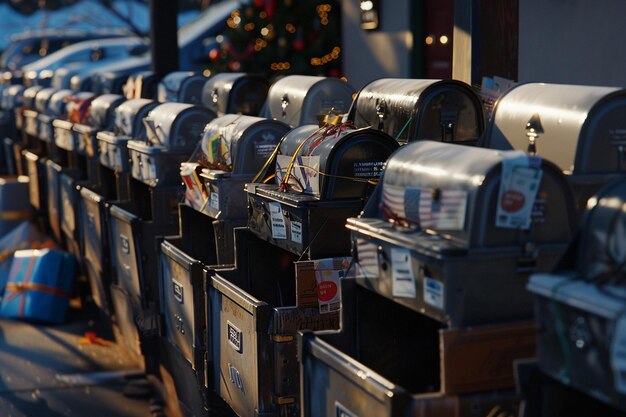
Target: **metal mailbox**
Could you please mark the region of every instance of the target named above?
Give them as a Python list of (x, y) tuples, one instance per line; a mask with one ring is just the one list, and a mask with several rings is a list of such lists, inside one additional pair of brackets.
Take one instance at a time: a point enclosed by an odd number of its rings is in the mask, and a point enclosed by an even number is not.
[(355, 256), (362, 269), (357, 282), (412, 309), (423, 313), (452, 327), (530, 319), (532, 315), (532, 299), (524, 289), (529, 273), (551, 270), (564, 252), (575, 231), (576, 215), (572, 193), (562, 172), (554, 164), (537, 157), (529, 157), (521, 151), (497, 151), (472, 147), (463, 147), (431, 141), (421, 141), (404, 146), (390, 158), (378, 188), (360, 217), (347, 219), (347, 228), (351, 230)]
[(624, 156), (626, 116), (626, 90), (615, 87), (605, 87), (528, 83), (513, 88), (498, 99), (491, 121), (481, 142), (483, 146), (494, 149), (517, 149), (534, 153), (553, 162), (566, 174), (574, 190), (579, 211), (585, 210), (587, 200), (600, 188), (625, 171)]
[(623, 245), (625, 218), (623, 204), (626, 197), (626, 183), (623, 178), (612, 182), (591, 199), (579, 237), (572, 245), (561, 265), (555, 272), (531, 276), (528, 288), (535, 298), (535, 314), (542, 330), (539, 334), (539, 366), (541, 370), (562, 383), (621, 410), (626, 412), (626, 386), (624, 379), (626, 369), (622, 360), (626, 330), (626, 320), (624, 312), (626, 289), (624, 279), (624, 260)]
[(165, 186), (180, 183), (179, 168), (181, 163), (187, 160), (202, 137), (202, 133), (208, 122), (215, 118), (215, 114), (206, 108), (182, 103), (163, 103), (154, 108), (144, 120), (148, 141), (129, 140), (127, 144), (131, 163), (131, 173), (132, 177), (152, 187), (159, 186)]
[(25, 110), (23, 114), (24, 118), (24, 129), (25, 133), (33, 138), (40, 139), (40, 125), (38, 116), (46, 112), (52, 95), (58, 91), (56, 88), (43, 88), (38, 91), (35, 97), (33, 109)]
[(45, 214), (47, 207), (47, 187), (45, 175), (45, 160), (29, 150), (24, 150), (23, 155), (25, 162), (25, 171), (29, 178), (29, 200), (32, 207), (41, 214)]
[(244, 191), (245, 184), (251, 181), (264, 165), (282, 137), (289, 131), (290, 127), (282, 122), (244, 115), (226, 115), (217, 118), (207, 124), (201, 143), (197, 162), (185, 162), (181, 164), (181, 175), (186, 188), (185, 203), (215, 220), (213, 226), (217, 241), (223, 243), (216, 246), (218, 263), (232, 263), (233, 243), (232, 228), (246, 225), (248, 212), (246, 195)]
[(372, 81), (360, 90), (347, 117), (358, 127), (372, 127), (385, 132), (402, 143), (425, 139), (447, 142), (456, 142), (464, 144), (475, 144), (483, 132), (485, 125), (482, 103), (476, 92), (468, 85), (463, 82), (452, 80), (412, 79), (399, 79), (389, 78)]
[(128, 173), (130, 169), (129, 158), (127, 146), (128, 140), (135, 139), (141, 141), (147, 140), (147, 136), (143, 122), (143, 118), (154, 108), (160, 104), (156, 101), (145, 99), (131, 99), (122, 103), (115, 109), (114, 126), (112, 131), (102, 131), (95, 134), (98, 141), (100, 164), (111, 169), (118, 173)]
[(372, 129), (357, 129), (347, 126), (327, 126), (319, 128), (315, 125), (306, 125), (290, 131), (281, 142), (276, 165), (276, 184), (247, 184), (249, 215), (248, 226), (253, 233), (277, 246), (299, 255), (309, 252), (310, 259), (316, 259), (344, 255), (350, 252), (350, 240), (348, 231), (344, 227), (346, 218), (358, 215), (372, 191), (388, 157), (399, 147), (398, 143), (385, 133)]
[[(63, 118), (66, 111), (66, 100), (73, 95), (73, 91), (68, 89), (62, 90), (54, 90), (54, 93), (50, 97), (47, 106), (44, 111), (40, 112), (38, 116), (39, 128), (39, 138), (50, 145), (49, 150), (56, 149), (51, 145), (54, 145), (54, 131), (52, 121), (58, 118)], [(48, 152), (52, 158), (56, 158), (56, 153), (52, 152)]]
[(355, 91), (348, 83), (338, 78), (297, 75), (290, 75), (278, 80), (270, 87), (267, 99), (268, 118), (272, 118), (286, 123), (293, 127), (311, 124), (319, 124), (321, 118), (328, 115), (342, 115), (349, 111), (353, 95)]
[(168, 102), (187, 103), (196, 105), (200, 105), (202, 101), (202, 90), (207, 78), (190, 71), (178, 71), (167, 74), (158, 84), (157, 91), (157, 100), (162, 103)]
[(298, 257), (258, 239), (243, 228), (236, 229), (237, 253), (236, 268), (213, 270), (206, 268), (208, 336), (207, 359), (207, 385), (223, 398), (239, 416), (299, 416), (299, 372), (297, 354), (297, 332), (302, 329), (321, 330), (339, 328), (338, 313), (320, 314), (319, 308), (300, 308), (295, 306), (294, 262)]
[(57, 147), (68, 152), (72, 152), (78, 148), (72, 129), (74, 123), (80, 123), (85, 121), (87, 115), (85, 111), (89, 106), (95, 95), (89, 92), (79, 92), (72, 96), (66, 104), (66, 109), (67, 119), (55, 119), (52, 123), (54, 131), (54, 140)]
[(18, 129), (21, 129), (25, 134), (33, 136), (37, 135), (37, 127), (36, 120), (37, 112), (35, 109), (36, 97), (39, 92), (44, 89), (42, 86), (33, 86), (25, 89), (23, 93), (23, 106), (16, 114), (16, 122)]
[(81, 215), (79, 201), (80, 203), (80, 191), (83, 183), (80, 179), (83, 174), (79, 170), (73, 169), (64, 169), (59, 178), (60, 192), (60, 200), (62, 207), (61, 228), (64, 236), (68, 251), (75, 255), (78, 259), (82, 259), (82, 232), (79, 221)]
[(76, 152), (80, 155), (90, 158), (98, 157), (98, 148), (95, 136), (98, 131), (111, 129), (113, 125), (113, 116), (115, 108), (125, 101), (123, 96), (115, 94), (106, 94), (94, 98), (91, 102), (88, 109), (88, 114), (83, 123), (76, 123), (73, 125), (74, 141), (77, 145)]
[(209, 78), (203, 86), (201, 100), (203, 105), (209, 108), (219, 116), (227, 114), (241, 114), (253, 116), (258, 116), (262, 109), (268, 94), (269, 86), (269, 82), (263, 77), (251, 74), (241, 73), (219, 73)]
[[(478, 389), (469, 393), (451, 394), (443, 390), (444, 380), (449, 374), (443, 371), (440, 362), (445, 355), (441, 347), (449, 330), (442, 330), (439, 323), (368, 290), (350, 285), (353, 280), (343, 278), (341, 291), (351, 295), (342, 299), (342, 332), (303, 332), (299, 337), (299, 348), (301, 388), (301, 417), (365, 416), (396, 417), (416, 416), (425, 417), (454, 416), (459, 417), (490, 415), (495, 412), (504, 415), (517, 415), (519, 398), (512, 389), (484, 390)], [(497, 356), (492, 349), (492, 356), (480, 357), (485, 362), (473, 363), (476, 359), (466, 354), (464, 363), (451, 372), (464, 373), (466, 365), (483, 373), (482, 377), (507, 374), (512, 386), (513, 366), (494, 359), (509, 360), (513, 358)], [(501, 343), (502, 336), (507, 334), (506, 328), (484, 329), (477, 327), (472, 339), (489, 343)], [(525, 346), (534, 345), (534, 336), (522, 341)], [(517, 337), (509, 337), (505, 342), (512, 344), (521, 342)], [(474, 382), (481, 380), (470, 374)]]

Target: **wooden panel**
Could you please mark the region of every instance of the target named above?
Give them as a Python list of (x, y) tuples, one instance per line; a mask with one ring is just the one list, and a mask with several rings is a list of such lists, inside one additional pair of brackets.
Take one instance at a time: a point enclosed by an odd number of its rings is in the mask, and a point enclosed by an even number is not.
[(446, 394), (458, 394), (510, 388), (514, 387), (514, 374), (513, 363), (515, 359), (531, 358), (536, 356), (537, 326), (535, 322), (519, 322), (463, 329), (446, 329), (440, 331), (441, 377), (441, 391)]

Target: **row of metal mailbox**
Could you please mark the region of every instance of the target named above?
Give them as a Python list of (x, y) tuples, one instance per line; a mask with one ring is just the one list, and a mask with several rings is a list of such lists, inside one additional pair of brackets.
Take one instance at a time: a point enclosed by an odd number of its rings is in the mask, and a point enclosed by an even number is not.
[[(192, 197), (179, 207), (176, 180), (162, 182), (162, 168), (177, 171), (182, 161), (166, 146), (154, 176), (137, 169), (155, 162), (120, 158), (130, 162), (126, 170), (116, 168), (96, 145), (85, 160), (97, 160), (114, 175), (82, 188), (76, 206), (65, 195), (61, 223), (70, 220), (73, 207), (84, 205), (77, 255), (84, 255), (86, 268), (106, 301), (106, 244), (110, 245), (113, 281), (109, 294), (125, 338), (133, 350), (168, 364), (183, 402), (193, 411), (191, 391), (216, 391), (239, 415), (295, 414), (301, 403), (303, 415), (431, 415), (484, 415), (498, 405), (508, 410), (518, 398), (506, 388), (512, 388), (512, 358), (533, 354), (535, 327), (522, 321), (533, 319), (531, 294), (524, 290), (529, 273), (552, 270), (573, 238), (585, 200), (621, 172), (620, 128), (623, 118), (623, 91), (593, 87), (532, 85), (517, 87), (502, 98), (484, 136), (480, 101), (468, 90), (445, 90), (454, 83), (413, 80), (382, 80), (360, 90), (348, 117), (356, 126), (345, 124), (320, 129), (316, 125), (290, 126), (268, 120), (229, 115), (207, 121), (199, 134), (190, 128), (189, 106), (157, 105), (142, 125), (153, 137), (137, 144), (153, 149), (182, 131), (181, 140), (202, 136), (201, 163), (190, 171), (205, 180), (184, 179), (189, 198), (196, 185), (201, 190), (194, 210)], [(294, 269), (295, 260), (350, 255), (351, 250), (359, 270), (356, 279), (341, 279), (342, 313), (298, 306), (299, 282)], [(488, 143), (531, 150), (534, 155), (424, 142), (399, 147), (398, 139), (407, 131), (406, 142), (422, 139)], [(251, 181), (262, 168), (275, 148), (279, 151), (270, 170), (280, 181), (272, 185)], [(298, 345), (297, 330), (337, 329), (341, 320), (341, 332), (324, 336), (305, 333)], [(280, 99), (281, 115), (301, 104), (286, 92)], [(312, 85), (285, 82), (305, 99)], [(100, 185), (116, 188), (108, 194), (118, 199), (125, 188), (127, 200), (121, 203), (104, 196)], [(167, 238), (159, 247), (156, 238), (180, 231), (178, 239)], [(503, 362), (488, 366), (494, 355), (510, 355)], [(459, 117), (471, 103), (474, 120)], [(149, 344), (161, 342), (163, 349), (150, 353)], [(138, 125), (139, 109), (126, 123)], [(440, 86), (424, 94), (419, 85)], [(538, 156), (554, 155), (556, 165)], [(361, 114), (367, 126), (357, 128)], [(67, 170), (81, 166), (69, 160)], [(456, 116), (449, 105), (457, 100)], [(108, 143), (101, 132), (95, 139)], [(476, 359), (477, 370), (467, 363)]]

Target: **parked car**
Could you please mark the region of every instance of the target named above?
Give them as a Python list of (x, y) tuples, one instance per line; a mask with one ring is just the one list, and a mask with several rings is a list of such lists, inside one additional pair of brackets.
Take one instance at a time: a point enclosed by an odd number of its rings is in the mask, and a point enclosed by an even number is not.
[(102, 29), (89, 31), (73, 29), (42, 29), (44, 30), (29, 31), (16, 34), (12, 36), (10, 45), (4, 50), (0, 56), (0, 68), (7, 70), (14, 71), (19, 69), (23, 66), (47, 56), (69, 45), (86, 40), (129, 36), (131, 33), (125, 29)]
[(54, 71), (64, 66), (70, 65), (74, 67), (78, 67), (82, 64), (87, 64), (97, 62), (105, 63), (140, 55), (145, 54), (149, 47), (149, 40), (135, 36), (131, 37), (100, 39), (80, 42), (62, 49), (48, 56), (23, 67), (24, 75), (24, 83), (27, 85), (38, 85), (49, 86)]

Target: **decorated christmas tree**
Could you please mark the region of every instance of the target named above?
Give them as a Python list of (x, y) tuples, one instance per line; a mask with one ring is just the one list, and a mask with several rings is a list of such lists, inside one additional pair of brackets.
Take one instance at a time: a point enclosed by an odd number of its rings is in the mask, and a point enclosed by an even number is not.
[(213, 74), (219, 72), (247, 72), (263, 74), (269, 77), (290, 74), (301, 74), (335, 76), (341, 76), (341, 22), (339, 2), (330, 0), (252, 0), (250, 3), (233, 12), (228, 20), (225, 32), (216, 38), (216, 43), (209, 52), (207, 73)]

